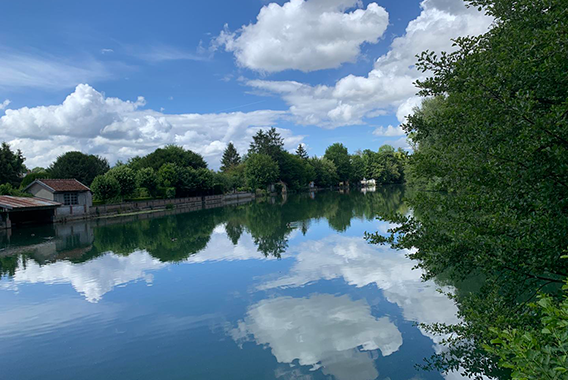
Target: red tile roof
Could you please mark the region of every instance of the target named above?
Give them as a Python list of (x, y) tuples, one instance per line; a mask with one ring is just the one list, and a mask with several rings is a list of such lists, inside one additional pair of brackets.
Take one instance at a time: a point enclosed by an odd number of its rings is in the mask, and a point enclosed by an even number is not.
[(57, 207), (61, 205), (61, 203), (51, 201), (40, 198), (32, 197), (16, 197), (12, 196), (0, 195), (0, 209), (15, 210), (13, 209), (20, 210), (27, 208), (32, 208), (45, 207), (49, 208), (53, 207)]
[(86, 191), (91, 191), (88, 187), (83, 184), (75, 179), (41, 179), (36, 182), (40, 182), (46, 185), (52, 189), (56, 192), (68, 192), (79, 191), (77, 192)]

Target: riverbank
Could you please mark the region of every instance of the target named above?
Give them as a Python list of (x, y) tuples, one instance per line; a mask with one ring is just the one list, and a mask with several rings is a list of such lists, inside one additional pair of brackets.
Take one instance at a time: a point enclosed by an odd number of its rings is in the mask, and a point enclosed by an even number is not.
[(236, 193), (231, 194), (169, 199), (161, 199), (142, 201), (125, 202), (116, 204), (100, 205), (95, 205), (90, 207), (87, 213), (79, 215), (64, 215), (56, 216), (54, 223), (62, 223), (79, 220), (102, 218), (150, 213), (173, 210), (178, 210), (181, 212), (185, 212), (223, 206), (250, 202), (256, 198), (255, 193)]

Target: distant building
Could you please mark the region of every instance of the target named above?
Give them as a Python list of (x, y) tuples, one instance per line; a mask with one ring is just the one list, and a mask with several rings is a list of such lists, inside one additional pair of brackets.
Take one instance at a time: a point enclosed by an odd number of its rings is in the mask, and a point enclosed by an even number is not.
[(89, 209), (92, 205), (92, 193), (90, 189), (80, 182), (74, 179), (37, 179), (23, 190), (30, 193), (36, 197), (57, 202), (63, 204), (56, 210), (57, 217), (64, 217), (70, 215), (77, 215), (88, 214)]
[(361, 181), (361, 185), (364, 187), (375, 187), (376, 185), (376, 180), (374, 179), (364, 179)]

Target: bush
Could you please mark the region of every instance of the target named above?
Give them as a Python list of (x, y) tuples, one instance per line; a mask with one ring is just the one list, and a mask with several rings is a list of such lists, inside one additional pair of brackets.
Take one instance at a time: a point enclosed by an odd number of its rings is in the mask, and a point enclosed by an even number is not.
[(39, 171), (37, 172), (33, 172), (26, 175), (23, 179), (20, 185), (20, 189), (24, 189), (32, 183), (37, 179), (45, 179), (50, 178), (49, 175), (47, 171)]
[(247, 160), (245, 164), (245, 176), (248, 184), (252, 189), (264, 188), (273, 183), (278, 179), (279, 173), (279, 169), (278, 165), (270, 156), (263, 154), (252, 154)]
[(139, 188), (144, 188), (150, 196), (155, 197), (158, 191), (158, 186), (159, 184), (157, 174), (153, 168), (147, 167), (149, 168), (143, 168), (138, 171), (136, 177), (136, 183)]
[(91, 185), (91, 189), (93, 193), (96, 200), (106, 201), (110, 200), (115, 199), (120, 196), (120, 185), (116, 178), (112, 176), (100, 175), (95, 177)]
[(22, 191), (16, 188), (14, 188), (11, 184), (8, 183), (0, 185), (0, 195), (5, 195), (23, 197), (31, 197), (32, 195), (28, 193)]
[(136, 173), (132, 169), (125, 165), (121, 165), (113, 168), (104, 175), (106, 176), (115, 178), (119, 185), (119, 195), (123, 198), (130, 196), (133, 194), (136, 188)]
[(165, 197), (169, 199), (175, 198), (176, 194), (176, 188), (174, 187), (167, 187), (165, 193)]

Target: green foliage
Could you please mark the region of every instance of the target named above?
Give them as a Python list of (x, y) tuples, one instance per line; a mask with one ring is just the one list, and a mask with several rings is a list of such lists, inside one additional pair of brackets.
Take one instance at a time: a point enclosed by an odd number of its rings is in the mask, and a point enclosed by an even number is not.
[(351, 170), (349, 179), (351, 183), (356, 184), (360, 183), (365, 177), (365, 163), (361, 155), (356, 154), (350, 156), (350, 162)]
[(245, 171), (244, 173), (247, 183), (252, 189), (263, 189), (277, 180), (279, 176), (279, 168), (277, 163), (269, 156), (265, 154), (250, 154), (246, 162)]
[(176, 188), (174, 187), (167, 187), (165, 191), (165, 197), (169, 199), (172, 199), (176, 197)]
[(135, 170), (138, 170), (144, 168), (151, 168), (157, 171), (164, 165), (169, 164), (173, 164), (179, 167), (191, 167), (195, 169), (208, 167), (202, 156), (191, 151), (175, 145), (167, 145), (166, 147), (160, 148), (149, 154), (143, 157), (136, 157), (128, 161), (128, 166)]
[(20, 150), (13, 152), (7, 143), (3, 142), (0, 148), (0, 184), (9, 184), (14, 187), (18, 187), (21, 181), (21, 177), (26, 169), (24, 165), (25, 158), (23, 156)]
[(408, 154), (401, 149), (395, 150), (391, 145), (384, 145), (379, 148), (378, 152), (374, 152), (368, 149), (363, 152), (361, 157), (364, 164), (364, 177), (368, 179), (373, 179), (380, 184), (391, 184), (402, 183), (406, 180), (404, 175), (408, 158)]
[(297, 149), (296, 150), (295, 155), (304, 160), (307, 160), (309, 157), (307, 152), (305, 149), (303, 144), (299, 144)]
[(72, 152), (68, 152), (58, 157), (50, 166), (47, 170), (49, 174), (50, 178), (63, 179), (75, 179), (89, 187), (96, 176), (105, 174), (110, 168), (107, 160), (98, 156), (85, 154), (77, 151)]
[(119, 197), (126, 198), (132, 195), (136, 189), (136, 173), (132, 169), (125, 165), (121, 165), (113, 168), (104, 175), (115, 179), (119, 184), (120, 191), (119, 192)]
[(22, 197), (31, 197), (32, 195), (17, 188), (14, 188), (10, 183), (0, 184), (0, 195), (6, 195)]
[(309, 164), (310, 164), (314, 171), (314, 181), (316, 186), (324, 188), (326, 187), (337, 186), (339, 179), (335, 165), (333, 162), (325, 158), (320, 158), (314, 157), (309, 160)]
[(496, 337), (488, 344), (484, 345), (486, 350), (499, 358), (499, 365), (512, 371), (511, 379), (516, 380), (566, 379), (568, 375), (568, 297), (564, 298), (563, 302), (557, 303), (551, 296), (541, 295), (539, 301), (531, 306), (539, 318), (541, 323), (533, 328), (501, 330), (497, 328), (491, 328), (490, 332)]
[(253, 140), (250, 145), (248, 153), (249, 157), (254, 154), (261, 154), (266, 155), (270, 157), (276, 162), (278, 162), (280, 158), (280, 154), (283, 152), (283, 148), (284, 144), (283, 139), (274, 127), (265, 132), (260, 130), (253, 136)]
[(351, 163), (347, 148), (343, 144), (339, 143), (335, 143), (328, 147), (325, 152), (324, 158), (333, 162), (336, 168), (339, 181), (344, 182), (349, 180), (351, 171)]
[(176, 164), (172, 163), (165, 163), (159, 168), (158, 172), (158, 176), (159, 182), (162, 186), (167, 188), (170, 187), (174, 187), (179, 183), (180, 168)]
[(146, 189), (151, 197), (157, 197), (159, 183), (158, 176), (153, 168), (141, 168), (136, 174), (136, 181), (137, 187)]
[(114, 200), (120, 196), (120, 190), (121, 192), (120, 184), (115, 177), (111, 176), (104, 175), (100, 175), (95, 177), (91, 185), (91, 189), (96, 200), (105, 201), (109, 201)]
[[(565, 1), (484, 0), (469, 2), (497, 18), (492, 28), (486, 35), (456, 39), (454, 53), (423, 53), (418, 64), (419, 68), (433, 74), (430, 78), (418, 82), (423, 96), (431, 97), (403, 126), (417, 150), (409, 160), (409, 174), (416, 185), (445, 192), (418, 192), (408, 199), (415, 215), (393, 217), (400, 225), (387, 240), (399, 248), (416, 248), (412, 256), (426, 272), (426, 278), (443, 277), (458, 290), (455, 297), (463, 323), (457, 326), (434, 327), (433, 331), (453, 334), (446, 344), (449, 349), (432, 362), (437, 368), (448, 369), (462, 368), (469, 376), (498, 375), (497, 359), (482, 349), (495, 338), (490, 326), (500, 332), (504, 351), (494, 353), (517, 369), (519, 378), (535, 378), (548, 373), (546, 368), (535, 368), (522, 357), (511, 359), (512, 352), (530, 351), (529, 360), (547, 360), (548, 350), (555, 345), (535, 328), (541, 322), (528, 302), (542, 289), (555, 303), (561, 298), (557, 288), (568, 275), (568, 263), (559, 259), (568, 245), (568, 103), (568, 47), (566, 36), (568, 21)], [(475, 277), (481, 279), (482, 285), (474, 292), (460, 291), (460, 285)], [(375, 242), (386, 241), (377, 234), (369, 238)], [(561, 370), (558, 378), (567, 378)]]
[(308, 182), (306, 170), (306, 163), (304, 160), (297, 156), (284, 151), (281, 153), (279, 166), (280, 174), (280, 179), (292, 190), (297, 190), (305, 186)]
[(32, 183), (37, 179), (45, 179), (49, 178), (49, 174), (47, 171), (43, 170), (41, 171), (37, 171), (28, 173), (22, 180), (20, 186), (21, 189), (25, 189), (26, 187)]
[(221, 162), (222, 165), (220, 169), (223, 172), (229, 171), (231, 169), (237, 166), (241, 163), (241, 158), (238, 152), (232, 142), (230, 142), (224, 152)]

